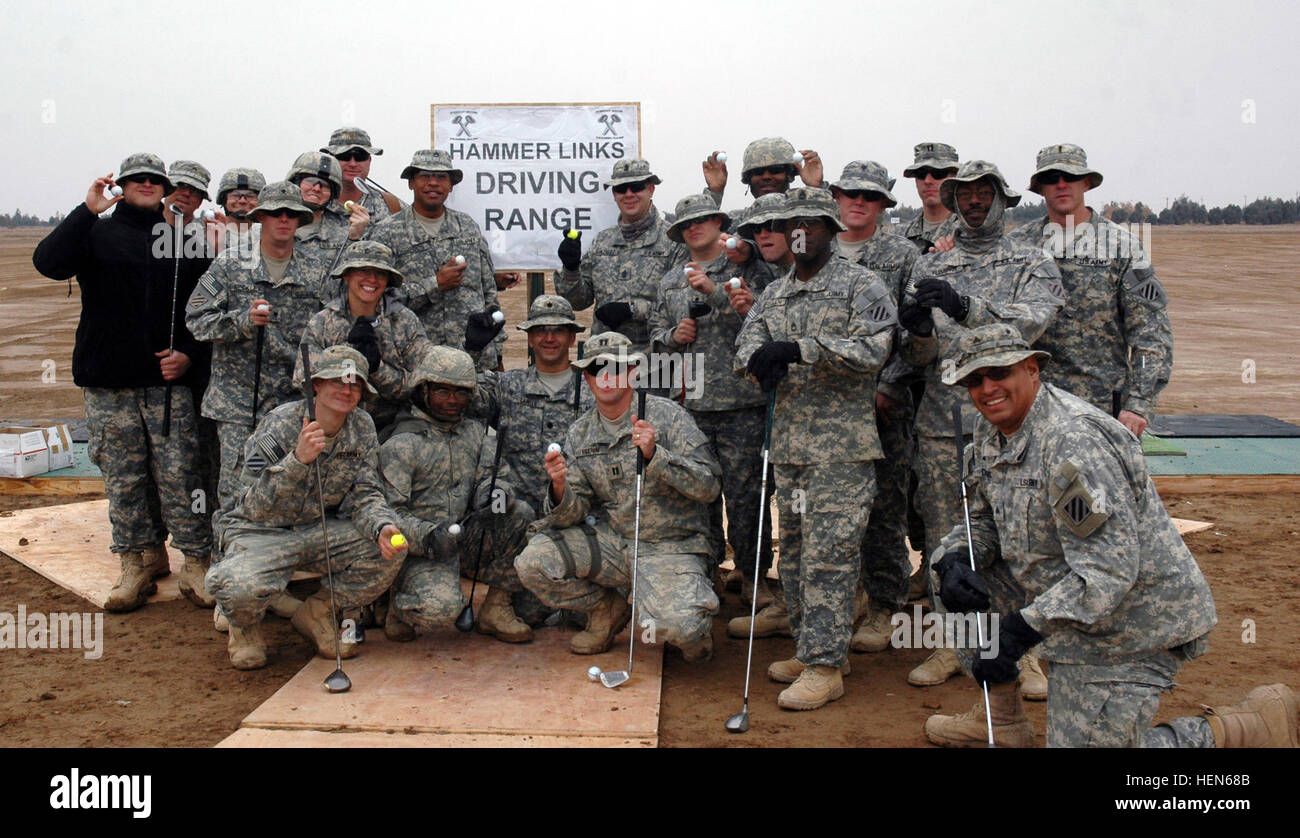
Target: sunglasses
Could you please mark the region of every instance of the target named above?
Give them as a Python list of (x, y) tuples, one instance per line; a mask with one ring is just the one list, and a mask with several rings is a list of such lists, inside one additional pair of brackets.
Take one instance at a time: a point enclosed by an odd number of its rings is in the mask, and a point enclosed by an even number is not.
[(969, 389), (981, 386), (985, 378), (995, 381), (1002, 381), (1009, 377), (1015, 370), (1015, 366), (1006, 366), (1002, 367), (993, 367), (984, 373), (972, 372), (958, 381), (958, 385)]
[(717, 220), (718, 216), (716, 215), (710, 215), (682, 222), (684, 230), (695, 226), (700, 225)]
[(798, 217), (783, 220), (781, 229), (785, 232), (791, 232), (799, 228), (810, 229), (817, 223), (825, 223), (823, 217)]
[(576, 334), (576, 330), (569, 326), (553, 325), (547, 326), (536, 326), (527, 330), (527, 334), (538, 334), (546, 336), (563, 336), (565, 333), (572, 332)]
[(955, 173), (956, 169), (938, 169), (928, 167), (916, 170), (914, 177), (919, 181), (929, 178), (939, 181), (943, 180)]
[(321, 189), (328, 190), (330, 187), (330, 182), (314, 176), (308, 176), (300, 180), (300, 186), (316, 189)]
[(767, 221), (756, 224), (749, 224), (745, 225), (744, 230), (746, 234), (769, 233), (778, 233), (782, 232), (781, 221)]
[(297, 212), (287, 208), (278, 208), (280, 209), (268, 210), (262, 210), (261, 214), (266, 217), (277, 218), (297, 218)]
[(165, 179), (159, 176), (147, 174), (136, 174), (124, 178), (120, 178), (120, 180), (131, 183), (163, 186), (167, 185)]
[(841, 194), (850, 200), (863, 199), (867, 201), (879, 201), (884, 199), (884, 194), (875, 191), (851, 189), (853, 190), (840, 190)]
[(437, 385), (430, 388), (430, 394), (438, 396), (442, 398), (451, 398), (460, 401), (468, 401), (471, 396), (471, 391), (465, 388), (441, 385)]
[(364, 162), (370, 159), (371, 155), (367, 152), (357, 149), (353, 149), (339, 154), (335, 155), (336, 159), (342, 162)]
[(625, 194), (630, 191), (635, 194), (643, 192), (649, 185), (649, 181), (642, 181), (642, 182), (623, 184), (612, 187), (612, 191), (616, 194)]
[(1068, 183), (1074, 183), (1085, 179), (1086, 175), (1075, 174), (1058, 171), (1053, 170), (1039, 174), (1036, 178), (1038, 184), (1043, 185), (1055, 185), (1063, 180)]
[(598, 361), (590, 364), (585, 370), (586, 374), (596, 377), (606, 375), (613, 379), (623, 375), (628, 372), (637, 369), (635, 364), (622, 363), (611, 361)]
[(776, 176), (787, 174), (793, 166), (781, 165), (756, 168), (745, 173), (751, 177), (761, 175)]
[(256, 200), (258, 196), (257, 192), (250, 190), (235, 190), (227, 193), (227, 201), (234, 200)]

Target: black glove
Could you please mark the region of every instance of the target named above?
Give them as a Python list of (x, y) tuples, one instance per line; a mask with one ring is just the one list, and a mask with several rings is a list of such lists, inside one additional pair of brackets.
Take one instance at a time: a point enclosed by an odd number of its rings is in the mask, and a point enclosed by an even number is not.
[[(484, 484), (478, 490), (474, 505), (474, 510), (490, 510), (493, 498), (489, 492), (490, 485)], [(495, 488), (497, 496), (504, 500), (504, 508), (507, 512), (512, 506), (514, 501), (514, 491), (507, 485), (499, 482)]]
[(625, 302), (609, 302), (597, 308), (594, 313), (596, 317), (611, 330), (618, 329), (623, 323), (632, 318), (633, 314), (631, 305)]
[(504, 320), (500, 323), (494, 322), (492, 310), (472, 313), (467, 317), (464, 347), (465, 351), (476, 352), (481, 350), (489, 344), (504, 327)]
[(1043, 636), (1027, 624), (1019, 612), (1013, 612), (1001, 621), (999, 628), (999, 641), (998, 654), (990, 659), (985, 659), (982, 654), (977, 657), (972, 666), (972, 673), (977, 681), (986, 681), (991, 684), (1011, 683), (1019, 677), (1018, 662), (1025, 652), (1041, 641)]
[(458, 537), (451, 535), (448, 529), (451, 522), (443, 522), (434, 527), (425, 538), (424, 543), (425, 557), (432, 559), (447, 559), (455, 556)]
[(369, 317), (361, 316), (356, 319), (347, 336), (347, 342), (356, 349), (366, 358), (369, 367), (368, 374), (373, 374), (379, 367), (381, 358), (379, 341), (375, 329), (375, 320)]
[(689, 303), (688, 310), (688, 316), (693, 319), (699, 319), (709, 314), (712, 310), (708, 303), (701, 300), (693, 300)]
[(932, 565), (940, 580), (940, 599), (949, 611), (954, 612), (987, 611), (990, 604), (990, 593), (986, 584), (978, 574), (970, 568), (967, 553), (961, 550), (953, 550), (943, 555), (941, 559)]
[(918, 283), (915, 290), (916, 301), (918, 305), (924, 308), (939, 308), (952, 319), (959, 322), (964, 320), (968, 312), (969, 304), (967, 299), (960, 296), (947, 281), (935, 278), (929, 278)]
[(920, 337), (928, 337), (934, 332), (934, 322), (929, 310), (920, 306), (913, 302), (906, 302), (898, 310), (898, 319), (907, 331)]
[(558, 256), (564, 268), (571, 271), (575, 271), (579, 268), (581, 260), (581, 233), (575, 238), (569, 238), (567, 229), (557, 250)]
[(770, 341), (762, 346), (752, 354), (746, 368), (757, 379), (763, 392), (769, 392), (775, 389), (780, 380), (787, 375), (789, 363), (800, 361), (798, 343), (791, 341)]

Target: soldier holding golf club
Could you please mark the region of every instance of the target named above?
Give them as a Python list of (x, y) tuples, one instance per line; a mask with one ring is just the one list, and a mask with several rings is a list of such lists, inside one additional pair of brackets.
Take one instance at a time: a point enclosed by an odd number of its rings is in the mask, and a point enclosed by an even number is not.
[(373, 146), (368, 132), (358, 127), (341, 127), (332, 132), (327, 145), (319, 150), (337, 159), (340, 163), (342, 186), (337, 199), (345, 205), (349, 201), (360, 204), (368, 213), (370, 225), (375, 225), (404, 208), (402, 202), (395, 196), (369, 180), (372, 158), (383, 154), (383, 149)]
[[(579, 417), (569, 429), (563, 449), (546, 452), (544, 462), (551, 484), (543, 509), (546, 517), (531, 525), (536, 534), (515, 561), (521, 582), (548, 606), (587, 613), (587, 629), (571, 638), (570, 649), (577, 654), (598, 654), (607, 651), (632, 614), (627, 598), (633, 586), (633, 558), (638, 552), (635, 605), (638, 623), (632, 630), (679, 648), (687, 662), (705, 661), (712, 656), (711, 617), (719, 606), (712, 585), (708, 505), (719, 496), (719, 467), (703, 435), (682, 407), (664, 398), (648, 396), (644, 416), (637, 415), (633, 403), (641, 355), (629, 352), (633, 343), (621, 333), (607, 332), (594, 336), (586, 345), (589, 355), (573, 363), (582, 369), (597, 406)], [(637, 465), (638, 451), (645, 461), (639, 509)], [(639, 543), (634, 541), (639, 517)]]
[(943, 181), (957, 172), (959, 165), (959, 157), (955, 148), (945, 143), (927, 142), (918, 144), (914, 148), (914, 163), (903, 170), (903, 177), (915, 179), (917, 192), (922, 204), (921, 213), (905, 226), (901, 234), (914, 244), (922, 253), (929, 252), (938, 241), (954, 236), (958, 219), (954, 212), (945, 205), (940, 196), (940, 187)]
[(267, 665), (267, 651), (259, 625), (272, 597), (285, 590), (295, 570), (326, 572), (326, 583), (295, 612), (291, 625), (312, 642), (322, 657), (353, 657), (357, 644), (340, 637), (338, 619), (330, 600), (338, 611), (358, 608), (375, 600), (394, 581), (404, 549), (392, 544), (392, 537), (399, 534), (397, 513), (386, 502), (378, 469), (378, 443), (369, 414), (355, 409), (365, 395), (378, 395), (369, 382), (366, 357), (350, 346), (337, 344), (315, 354), (310, 385), (315, 395), (315, 420), (309, 422), (304, 400), (288, 402), (266, 414), (246, 444), (235, 505), (218, 513), (215, 525), (224, 558), (208, 572), (207, 586), (229, 621), (228, 653), (235, 669), (254, 669)]

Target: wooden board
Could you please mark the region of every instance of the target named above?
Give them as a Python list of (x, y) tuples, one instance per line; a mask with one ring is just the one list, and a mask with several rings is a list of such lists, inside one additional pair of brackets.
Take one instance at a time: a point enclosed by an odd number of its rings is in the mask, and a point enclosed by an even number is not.
[(525, 734), (516, 736), (492, 734), (423, 733), (351, 731), (288, 730), (255, 728), (241, 728), (214, 747), (221, 748), (571, 748), (640, 748), (653, 746), (651, 740), (608, 737), (573, 737)]

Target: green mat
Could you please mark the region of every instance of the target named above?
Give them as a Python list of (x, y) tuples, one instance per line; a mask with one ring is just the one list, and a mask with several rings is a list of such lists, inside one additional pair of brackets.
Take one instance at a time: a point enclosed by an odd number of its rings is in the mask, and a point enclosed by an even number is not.
[(1187, 456), (1187, 452), (1166, 440), (1144, 432), (1141, 438), (1143, 453), (1147, 456)]

